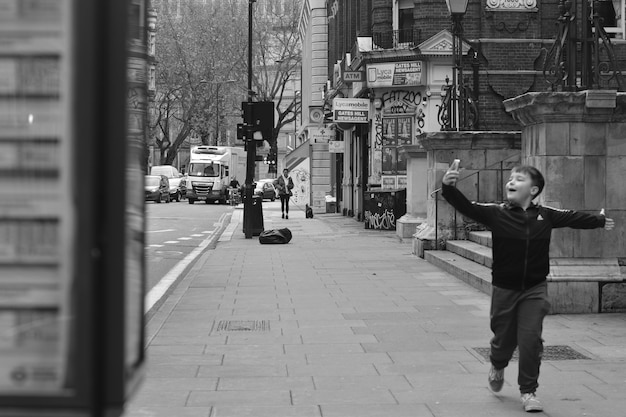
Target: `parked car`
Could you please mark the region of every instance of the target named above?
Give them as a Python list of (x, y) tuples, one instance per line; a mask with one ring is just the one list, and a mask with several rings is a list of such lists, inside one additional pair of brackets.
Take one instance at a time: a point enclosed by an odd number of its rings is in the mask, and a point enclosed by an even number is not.
[(169, 203), (171, 199), (170, 194), (170, 186), (168, 178), (164, 175), (145, 175), (145, 201), (155, 201), (156, 203), (160, 203), (163, 201)]
[(256, 182), (255, 187), (254, 194), (260, 196), (264, 199), (268, 199), (274, 202), (277, 197), (277, 193), (273, 183), (274, 179), (262, 179)]
[(151, 167), (151, 175), (163, 175), (167, 177), (169, 181), (170, 193), (170, 198), (176, 201), (180, 201), (186, 194), (186, 185), (183, 179), (183, 175), (174, 167), (170, 165), (159, 165)]

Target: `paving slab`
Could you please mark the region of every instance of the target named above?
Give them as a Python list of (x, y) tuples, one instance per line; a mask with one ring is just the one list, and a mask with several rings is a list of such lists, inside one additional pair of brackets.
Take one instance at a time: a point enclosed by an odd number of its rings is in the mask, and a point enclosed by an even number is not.
[[(246, 240), (241, 230), (242, 211), (235, 208), (229, 228), (216, 247), (205, 252), (160, 305), (150, 313), (146, 330), (148, 366), (144, 382), (127, 406), (125, 417), (470, 417), (526, 415), (520, 405), (517, 383), (517, 361), (507, 368), (504, 390), (496, 396), (486, 388), (487, 361), (475, 348), (489, 347), (489, 296), (412, 254), (412, 245), (399, 241), (393, 231), (365, 230), (363, 224), (342, 215), (318, 215), (310, 220), (295, 209), (289, 220), (281, 219), (278, 203), (264, 203), (265, 228), (290, 227), (295, 237), (288, 245), (260, 245), (257, 238)], [(543, 361), (539, 392), (549, 417), (624, 417), (626, 406), (626, 313), (547, 316), (543, 332), (547, 345), (564, 345), (590, 359)], [(235, 327), (220, 327), (226, 321)]]

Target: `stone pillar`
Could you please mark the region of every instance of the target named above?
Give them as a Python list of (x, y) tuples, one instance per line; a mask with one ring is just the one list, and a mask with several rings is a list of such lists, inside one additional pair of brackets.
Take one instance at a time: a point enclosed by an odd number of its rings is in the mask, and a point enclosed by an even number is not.
[(607, 215), (616, 221), (616, 229), (610, 232), (601, 229), (589, 230), (558, 229), (553, 231), (550, 255), (552, 259), (550, 276), (552, 297), (563, 291), (560, 309), (564, 313), (577, 298), (580, 305), (576, 312), (595, 312), (600, 304), (600, 311), (615, 309), (621, 302), (621, 308), (626, 307), (626, 288), (622, 285), (618, 258), (626, 254), (626, 242), (623, 238), (626, 224), (626, 187), (623, 182), (626, 171), (626, 93), (603, 90), (576, 92), (527, 93), (504, 102), (506, 110), (522, 125), (522, 162), (539, 168), (546, 180), (546, 186), (538, 201), (543, 205), (597, 214), (604, 207)]
[(453, 159), (460, 159), (461, 177), (457, 186), (470, 200), (484, 202), (498, 202), (503, 200), (504, 185), (509, 175), (508, 171), (520, 162), (520, 132), (433, 132), (420, 134), (417, 139), (427, 152), (427, 224), (419, 227), (414, 244), (415, 252), (422, 257), (423, 249), (442, 248), (448, 239), (465, 239), (468, 227), (473, 229), (481, 227), (471, 219), (466, 219), (445, 201), (440, 194), (441, 180)]
[(401, 239), (411, 238), (416, 232), (416, 227), (426, 222), (427, 204), (427, 167), (426, 150), (418, 145), (407, 145), (399, 147), (399, 152), (406, 154), (407, 164), (407, 192), (406, 196), (407, 210), (406, 214), (399, 218), (396, 223), (396, 234)]

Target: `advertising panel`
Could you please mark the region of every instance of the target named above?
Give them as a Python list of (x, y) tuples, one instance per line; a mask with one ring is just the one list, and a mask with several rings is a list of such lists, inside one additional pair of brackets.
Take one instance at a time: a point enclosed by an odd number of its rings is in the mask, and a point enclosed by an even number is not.
[(367, 65), (367, 84), (368, 88), (381, 87), (404, 86), (418, 86), (425, 85), (425, 81), (422, 72), (422, 61), (407, 61), (409, 62), (381, 63), (371, 64)]
[(368, 123), (369, 119), (369, 113), (370, 103), (369, 99), (360, 99), (338, 98), (333, 99), (333, 121), (341, 123)]
[[(69, 302), (73, 276), (73, 262), (72, 258), (74, 209), (71, 196), (72, 165), (68, 163), (72, 141), (68, 124), (71, 46), (64, 29), (70, 14), (68, 1), (34, 1), (2, 0), (0, 5), (0, 118), (0, 194), (5, 197), (0, 199), (0, 341), (0, 395), (51, 395), (63, 393), (72, 388), (69, 358), (70, 354), (69, 329), (73, 322), (74, 313)], [(60, 84), (66, 85), (63, 95), (60, 90)], [(40, 28), (45, 21), (45, 32)]]

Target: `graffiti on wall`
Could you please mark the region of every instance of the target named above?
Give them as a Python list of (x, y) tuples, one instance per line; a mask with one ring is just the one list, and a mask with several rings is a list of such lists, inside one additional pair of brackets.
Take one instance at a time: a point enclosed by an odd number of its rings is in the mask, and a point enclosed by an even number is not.
[(374, 149), (382, 149), (383, 135), (383, 115), (381, 111), (377, 111), (375, 114), (374, 124), (375, 136)]
[(293, 195), (291, 198), (292, 203), (298, 206), (303, 206), (306, 204), (310, 204), (310, 174), (307, 166), (302, 163), (292, 170), (290, 174), (292, 178), (294, 183), (294, 187), (292, 191)]
[(371, 163), (369, 170), (370, 174), (369, 183), (376, 184), (380, 183), (382, 176), (382, 162), (383, 156), (382, 152), (383, 138), (383, 113), (376, 110), (373, 123), (374, 137), (374, 143), (373, 143)]
[(393, 90), (394, 91), (384, 92), (382, 96), (382, 103), (387, 112), (394, 113), (406, 113), (409, 109), (422, 104), (422, 93), (419, 91)]
[(364, 208), (365, 228), (368, 229), (391, 230), (395, 230), (396, 226), (395, 201), (394, 196), (390, 193), (372, 193), (364, 200)]
[(396, 228), (395, 216), (393, 211), (387, 210), (377, 213), (373, 213), (367, 210), (366, 210), (364, 215), (365, 217), (365, 228), (369, 229), (386, 230), (395, 230)]

